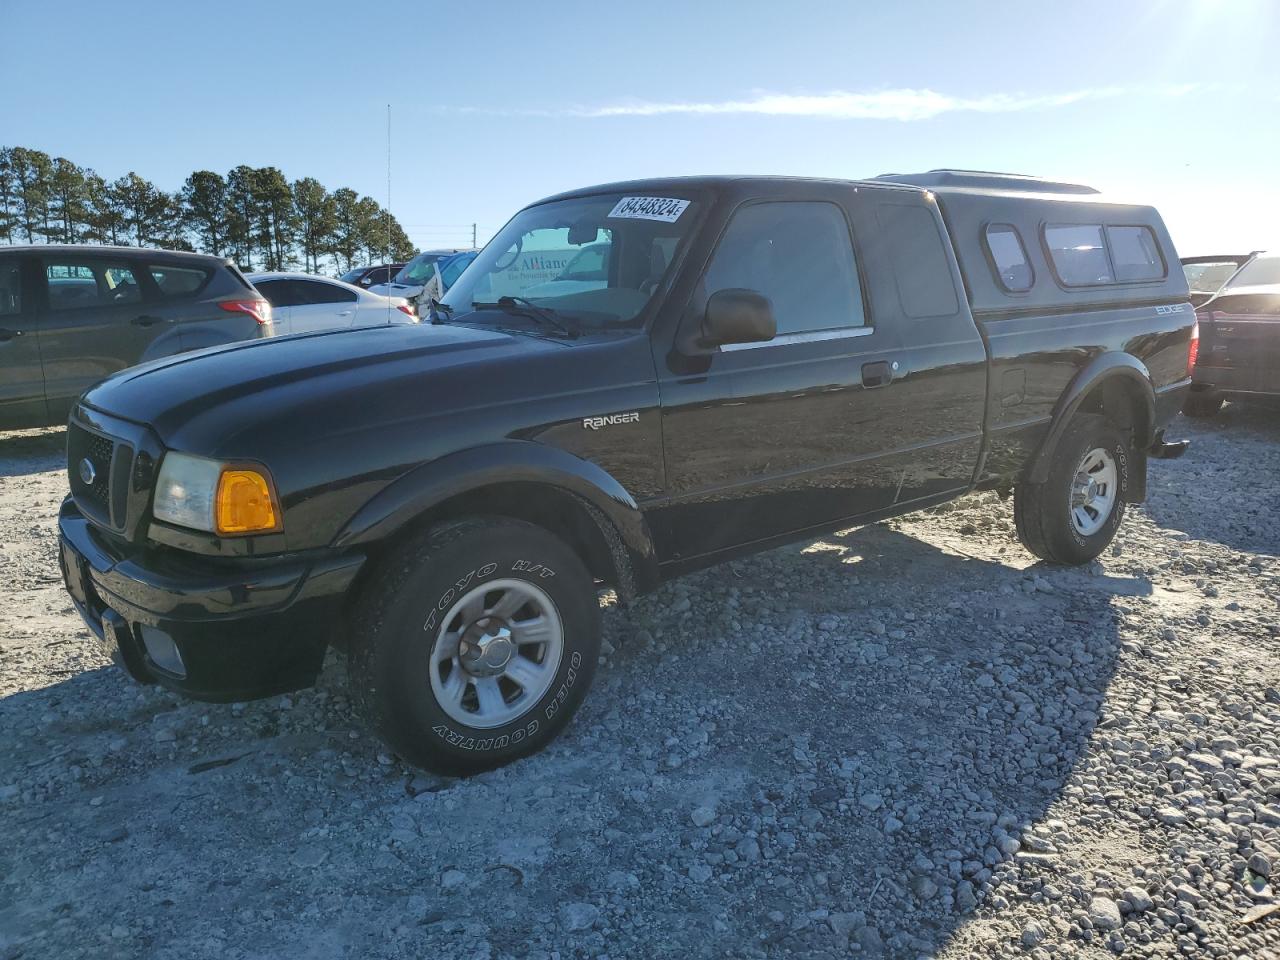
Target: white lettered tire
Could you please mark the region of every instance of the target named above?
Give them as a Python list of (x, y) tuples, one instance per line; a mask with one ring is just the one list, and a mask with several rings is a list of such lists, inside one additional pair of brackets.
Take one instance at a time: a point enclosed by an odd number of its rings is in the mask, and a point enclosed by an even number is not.
[(600, 610), (593, 580), (574, 551), (549, 532), (530, 523), (503, 517), (476, 517), (444, 524), (401, 546), (385, 560), (367, 585), (355, 611), (348, 661), (353, 697), (369, 725), (398, 753), (412, 764), (440, 773), (462, 776), (500, 766), (540, 750), (561, 732), (583, 700), (593, 678), (600, 647)]

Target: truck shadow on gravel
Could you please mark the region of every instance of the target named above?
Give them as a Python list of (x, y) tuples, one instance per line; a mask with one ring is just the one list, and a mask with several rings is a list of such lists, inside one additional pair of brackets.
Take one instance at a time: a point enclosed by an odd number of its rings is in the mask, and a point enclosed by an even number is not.
[(66, 432), (64, 428), (43, 430), (30, 430), (6, 432), (0, 431), (0, 477), (23, 476), (65, 467), (66, 457)]
[[(705, 697), (717, 718), (711, 741), (691, 758), (702, 782), (728, 781), (733, 770), (748, 773), (741, 788), (720, 801), (733, 826), (704, 842), (716, 869), (749, 882), (728, 887), (720, 905), (733, 912), (742, 947), (763, 940), (801, 955), (843, 955), (849, 937), (862, 944), (862, 956), (915, 956), (940, 947), (970, 914), (997, 866), (1011, 857), (1052, 856), (1054, 834), (1040, 825), (1087, 745), (1115, 668), (1118, 644), (1114, 598), (1151, 593), (1148, 581), (1038, 566), (1025, 570), (949, 553), (883, 525), (734, 564), (731, 571), (698, 575), (694, 616), (722, 621), (712, 639), (689, 650), (689, 623), (671, 620), (668, 597), (648, 606), (680, 675), (642, 680), (683, 699)], [(767, 637), (756, 638), (749, 624), (767, 623)], [(643, 656), (626, 665), (644, 674)], [(852, 915), (822, 920), (820, 910)], [(767, 919), (775, 905), (784, 919)]]
[(1115, 596), (1142, 592), (1142, 581), (1004, 564), (957, 555), (879, 525), (751, 558), (691, 576), (605, 618), (609, 653), (579, 717), (548, 751), (503, 770), (462, 781), (437, 780), (404, 768), (359, 730), (347, 697), (344, 663), (334, 656), (316, 690), (238, 707), (186, 703), (102, 669), (0, 700), (0, 729), (14, 732), (1, 771), (0, 833), (14, 840), (0, 859), (0, 947), (54, 927), (88, 949), (112, 947), (122, 956), (181, 957), (242, 942), (262, 956), (413, 956), (431, 948), (469, 957), (482, 940), (499, 956), (769, 957), (837, 957), (913, 957), (940, 948), (972, 917), (999, 865), (1013, 857), (1050, 857), (1063, 836), (1044, 821), (1097, 723), (1118, 654)]

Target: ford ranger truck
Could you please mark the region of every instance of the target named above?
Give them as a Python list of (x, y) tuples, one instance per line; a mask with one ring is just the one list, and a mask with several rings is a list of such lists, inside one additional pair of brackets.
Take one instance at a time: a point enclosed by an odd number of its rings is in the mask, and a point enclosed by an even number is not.
[[(59, 514), (65, 586), (85, 620), (132, 677), (201, 699), (229, 701), (274, 695), (314, 683), (329, 644), (344, 649), (354, 697), (367, 723), (410, 763), (456, 775), (492, 768), (542, 748), (564, 728), (590, 688), (601, 640), (600, 591), (612, 590), (623, 603), (680, 574), (734, 557), (928, 507), (985, 488), (1013, 494), (1018, 535), (1031, 553), (1052, 563), (1083, 564), (1107, 548), (1129, 505), (1144, 499), (1149, 460), (1184, 452), (1163, 435), (1187, 394), (1197, 335), (1186, 282), (1165, 226), (1151, 207), (1108, 201), (1089, 188), (1006, 175), (938, 171), (857, 181), (746, 177), (658, 179), (585, 188), (536, 202), (516, 214), (430, 311), (430, 323), (315, 332), (174, 357), (124, 371), (88, 390), (71, 415), (67, 438), (70, 493)], [(605, 282), (562, 290), (518, 274), (525, 254), (604, 246)]]

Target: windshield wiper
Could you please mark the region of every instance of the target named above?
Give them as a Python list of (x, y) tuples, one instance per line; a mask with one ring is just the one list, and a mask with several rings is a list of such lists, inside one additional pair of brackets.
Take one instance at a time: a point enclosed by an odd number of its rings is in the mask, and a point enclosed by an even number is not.
[(491, 303), (473, 302), (473, 308), (497, 308), (513, 314), (525, 316), (554, 328), (569, 338), (578, 338), (580, 331), (563, 322), (551, 309), (540, 306), (524, 297), (506, 295)]

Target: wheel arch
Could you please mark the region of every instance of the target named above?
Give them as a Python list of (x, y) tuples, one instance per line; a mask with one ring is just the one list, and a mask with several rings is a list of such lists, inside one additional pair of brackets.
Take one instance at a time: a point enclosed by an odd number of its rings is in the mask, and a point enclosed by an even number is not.
[(1047, 479), (1052, 454), (1073, 416), (1079, 413), (1095, 413), (1105, 416), (1131, 436), (1135, 462), (1131, 477), (1130, 502), (1140, 502), (1145, 496), (1146, 452), (1152, 440), (1156, 414), (1154, 390), (1149, 370), (1142, 362), (1130, 354), (1113, 350), (1095, 357), (1077, 374), (1055, 406), (1049, 429), (1032, 459), (1027, 478), (1031, 483), (1043, 483)]
[(465, 516), (494, 515), (524, 520), (551, 531), (579, 553), (594, 578), (614, 588), (623, 602), (654, 588), (658, 582), (656, 558), (648, 526), (635, 500), (617, 480), (597, 465), (566, 452), (529, 441), (510, 440), (458, 452), (413, 469), (368, 501), (342, 529), (333, 542), (334, 547), (359, 547), (374, 555), (431, 526)]

